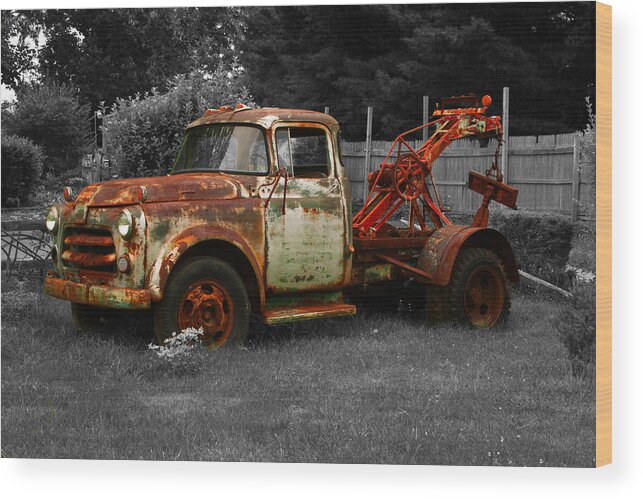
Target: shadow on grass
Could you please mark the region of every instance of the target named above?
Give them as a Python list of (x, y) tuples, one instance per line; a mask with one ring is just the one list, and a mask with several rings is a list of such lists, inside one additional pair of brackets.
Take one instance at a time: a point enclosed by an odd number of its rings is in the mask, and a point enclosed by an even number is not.
[[(435, 338), (456, 334), (475, 337), (486, 336), (501, 337), (511, 333), (522, 321), (534, 319), (531, 307), (528, 314), (522, 313), (523, 301), (519, 299), (506, 322), (490, 330), (478, 330), (452, 323), (433, 325), (427, 324), (423, 311), (395, 310), (372, 307), (359, 308), (356, 316), (313, 320), (289, 324), (265, 325), (258, 315), (252, 315), (246, 345), (248, 349), (271, 349), (299, 342), (343, 340), (348, 337), (380, 337), (409, 330), (418, 331)], [(46, 323), (50, 331), (59, 330), (83, 337), (95, 338), (100, 341), (107, 341), (143, 352), (154, 339), (152, 311), (115, 311), (103, 319), (100, 327), (87, 331), (80, 331), (72, 322), (70, 303), (45, 296), (36, 280), (2, 285), (2, 319), (7, 324), (16, 323), (38, 327)], [(517, 291), (515, 298), (533, 298), (534, 294)], [(556, 306), (555, 300), (551, 300), (552, 306)]]
[(121, 312), (120, 311), (103, 320), (101, 327), (88, 331), (78, 331), (82, 334), (92, 334), (99, 338), (107, 340), (112, 340), (118, 343), (132, 347), (138, 350), (146, 350), (149, 344), (154, 342), (153, 315), (151, 311)]
[(102, 341), (108, 341), (134, 348), (138, 350), (144, 350), (153, 339), (153, 327), (152, 316), (150, 312), (139, 312), (117, 311), (110, 313), (108, 318), (102, 319), (100, 326), (94, 329), (83, 331), (79, 330), (73, 322), (70, 303), (45, 295), (38, 280), (14, 281), (2, 285), (2, 318), (4, 326), (14, 325), (23, 328), (33, 327), (34, 330), (46, 332), (49, 337), (59, 336), (73, 338), (73, 336), (92, 338)]
[(257, 315), (251, 320), (247, 343), (248, 348), (265, 347), (277, 347), (301, 341), (335, 341), (351, 337), (375, 334), (379, 333), (383, 324), (389, 325), (394, 322), (402, 329), (428, 327), (422, 313), (407, 311), (378, 311), (368, 309), (360, 311), (354, 316), (312, 320), (288, 324), (270, 325), (265, 325)]

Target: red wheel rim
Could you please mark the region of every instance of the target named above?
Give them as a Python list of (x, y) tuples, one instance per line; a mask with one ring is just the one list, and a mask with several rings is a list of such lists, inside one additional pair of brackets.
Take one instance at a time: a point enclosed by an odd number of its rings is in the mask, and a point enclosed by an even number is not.
[(226, 343), (231, 334), (234, 320), (234, 306), (232, 298), (223, 286), (213, 279), (204, 279), (199, 281), (192, 283), (183, 296), (178, 306), (178, 324), (181, 331), (190, 327), (203, 329), (202, 341), (210, 347), (219, 347)]
[(466, 283), (464, 297), (464, 308), (467, 318), (472, 325), (479, 327), (491, 327), (499, 320), (504, 306), (505, 292), (501, 276), (495, 268), (489, 265), (482, 265), (473, 270), (469, 276)]

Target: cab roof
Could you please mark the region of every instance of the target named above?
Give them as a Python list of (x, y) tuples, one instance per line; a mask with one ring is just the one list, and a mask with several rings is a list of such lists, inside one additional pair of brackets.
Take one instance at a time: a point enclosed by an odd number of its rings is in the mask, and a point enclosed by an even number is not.
[(189, 129), (198, 126), (217, 123), (251, 123), (260, 125), (266, 128), (271, 127), (274, 123), (287, 121), (296, 122), (310, 122), (323, 124), (329, 127), (334, 128), (339, 126), (338, 122), (331, 116), (327, 114), (314, 111), (297, 109), (277, 108), (265, 108), (253, 109), (245, 107), (240, 109), (208, 112), (202, 117), (190, 123), (187, 127)]

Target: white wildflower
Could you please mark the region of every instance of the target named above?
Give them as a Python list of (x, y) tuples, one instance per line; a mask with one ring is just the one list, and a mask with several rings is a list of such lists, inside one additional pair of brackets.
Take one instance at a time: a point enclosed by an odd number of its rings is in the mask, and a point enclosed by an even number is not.
[(187, 368), (194, 367), (201, 362), (202, 358), (197, 354), (202, 353), (205, 349), (201, 339), (203, 333), (203, 329), (188, 328), (183, 330), (180, 334), (173, 333), (172, 336), (166, 339), (164, 345), (149, 344), (148, 349), (154, 352), (160, 360), (170, 368)]

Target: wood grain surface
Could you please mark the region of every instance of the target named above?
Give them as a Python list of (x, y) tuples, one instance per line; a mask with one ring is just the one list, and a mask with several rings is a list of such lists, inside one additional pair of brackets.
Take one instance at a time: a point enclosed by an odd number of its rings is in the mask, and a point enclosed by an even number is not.
[(611, 342), (612, 328), (612, 253), (611, 249), (612, 241), (611, 213), (612, 207), (612, 77), (611, 73), (612, 61), (612, 7), (598, 2), (596, 8), (596, 78), (597, 126), (596, 218), (597, 228), (596, 244), (597, 263), (596, 374), (596, 465), (600, 466), (611, 463), (612, 457), (612, 346)]

